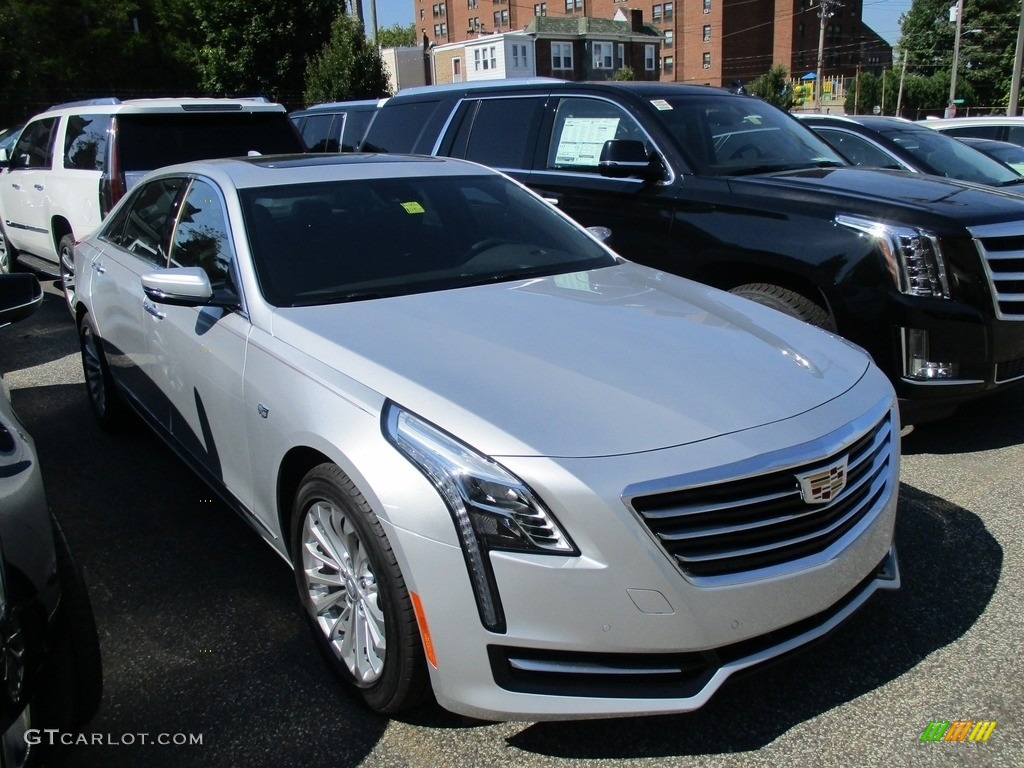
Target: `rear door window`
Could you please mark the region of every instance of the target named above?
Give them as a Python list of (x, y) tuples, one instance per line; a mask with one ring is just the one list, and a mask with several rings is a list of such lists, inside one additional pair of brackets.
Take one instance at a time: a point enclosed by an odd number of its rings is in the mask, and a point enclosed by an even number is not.
[(462, 116), (448, 155), (474, 161), (494, 168), (509, 169), (531, 169), (537, 133), (545, 97), (530, 97), (480, 99), (464, 104), (460, 110)]
[(167, 245), (174, 220), (175, 202), (186, 179), (175, 177), (155, 180), (138, 189), (131, 199), (124, 205), (105, 227), (102, 237), (138, 257), (159, 267), (167, 266)]
[(110, 115), (71, 115), (68, 120), (64, 143), (64, 167), (78, 170), (103, 171), (110, 119)]

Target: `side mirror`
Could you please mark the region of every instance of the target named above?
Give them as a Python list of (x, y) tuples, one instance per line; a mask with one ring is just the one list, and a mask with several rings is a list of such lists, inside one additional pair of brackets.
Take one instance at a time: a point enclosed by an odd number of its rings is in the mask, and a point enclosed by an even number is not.
[(610, 239), (612, 235), (612, 231), (610, 228), (603, 226), (591, 226), (586, 228), (596, 239), (603, 243), (607, 243)]
[(144, 292), (149, 299), (157, 303), (175, 306), (198, 307), (204, 306), (221, 307), (236, 307), (240, 304), (237, 295), (229, 289), (213, 290), (206, 271), (199, 267), (178, 267), (164, 269), (140, 276)]
[(9, 159), (8, 151), (6, 148), (0, 148), (0, 165), (6, 165)]
[(0, 325), (5, 325), (26, 318), (35, 312), (41, 304), (43, 299), (42, 289), (35, 275), (27, 273), (0, 274)]
[(656, 155), (649, 155), (644, 142), (633, 140), (609, 140), (604, 143), (599, 160), (599, 169), (602, 176), (613, 178), (619, 178), (638, 177), (650, 181), (659, 179), (662, 175), (661, 167)]
[(207, 306), (213, 301), (213, 292), (208, 276), (204, 270), (198, 267), (163, 269), (159, 271), (142, 275), (141, 280), (144, 292), (149, 299), (159, 303), (178, 306)]

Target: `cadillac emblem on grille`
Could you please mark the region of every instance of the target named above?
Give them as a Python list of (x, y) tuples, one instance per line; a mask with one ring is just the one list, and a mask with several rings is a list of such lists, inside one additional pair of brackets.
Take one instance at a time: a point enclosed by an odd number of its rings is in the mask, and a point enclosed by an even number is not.
[(825, 468), (809, 473), (795, 475), (800, 487), (802, 499), (809, 504), (820, 504), (830, 502), (845, 488), (847, 480), (847, 472), (848, 456), (844, 456), (839, 460)]

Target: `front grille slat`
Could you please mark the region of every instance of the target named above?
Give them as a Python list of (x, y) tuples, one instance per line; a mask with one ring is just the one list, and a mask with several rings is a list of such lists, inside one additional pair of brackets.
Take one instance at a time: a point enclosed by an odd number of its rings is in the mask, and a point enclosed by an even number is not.
[[(859, 491), (876, 477), (883, 467), (879, 466), (872, 474), (858, 473), (858, 478), (846, 486), (849, 493), (844, 493), (838, 500), (819, 506), (802, 505), (800, 511), (792, 511), (793, 507), (789, 507), (789, 514), (754, 520), (750, 522), (728, 526), (681, 531), (673, 533), (661, 532), (657, 534), (659, 538), (668, 541), (694, 541), (707, 537), (736, 534), (767, 528), (775, 528), (814, 516), (821, 517), (843, 506), (847, 506), (850, 498), (858, 495)], [(799, 498), (799, 491), (794, 493)]]
[[(848, 510), (844, 516), (822, 529), (817, 529), (809, 533), (798, 536), (793, 536), (781, 541), (759, 546), (730, 550), (730, 556), (736, 558), (746, 558), (805, 544), (816, 539), (827, 539), (830, 543), (833, 539), (829, 536), (846, 527), (848, 523), (860, 513), (860, 509), (855, 507)], [(719, 559), (720, 555), (708, 553), (685, 556), (680, 554), (675, 555), (677, 559), (684, 563), (696, 563), (712, 561)], [(884, 485), (885, 479), (873, 485), (870, 490), (869, 498), (874, 498)]]
[(998, 318), (1009, 320), (1024, 320), (1024, 295), (1021, 291), (1021, 283), (1024, 279), (1024, 230), (1019, 222), (973, 227), (969, 230), (974, 238), (986, 270), (994, 300), (994, 309)]
[[(863, 432), (839, 445), (834, 445), (827, 455), (805, 456), (784, 469), (775, 468), (763, 474), (750, 473), (735, 479), (718, 480), (691, 487), (683, 486), (631, 497), (628, 501), (657, 542), (687, 575), (698, 577), (729, 576), (778, 565), (825, 551), (861, 521), (878, 511), (888, 495), (884, 492), (895, 482), (893, 457), (895, 436), (889, 412), (875, 423), (861, 427)], [(846, 483), (834, 498), (817, 503), (803, 501), (799, 478), (840, 466), (844, 456), (846, 460)]]

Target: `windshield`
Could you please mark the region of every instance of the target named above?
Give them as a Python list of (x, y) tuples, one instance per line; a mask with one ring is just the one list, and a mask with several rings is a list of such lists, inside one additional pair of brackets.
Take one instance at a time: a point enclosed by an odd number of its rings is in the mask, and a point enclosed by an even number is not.
[(390, 178), (309, 183), (240, 190), (240, 196), (248, 237), (261, 289), (266, 299), (276, 306), (298, 306), (362, 300), (588, 270), (615, 264), (615, 258), (583, 231), (531, 193), (504, 177), (476, 175), (462, 177)]
[(673, 96), (651, 99), (652, 112), (674, 137), (680, 149), (699, 174), (721, 176), (848, 164), (818, 136), (784, 112), (758, 99), (710, 92), (707, 96)]
[(1021, 177), (1011, 169), (957, 140), (933, 130), (916, 126), (901, 126), (880, 131), (887, 138), (914, 157), (926, 172), (952, 179), (992, 185), (1001, 185), (1022, 182)]

